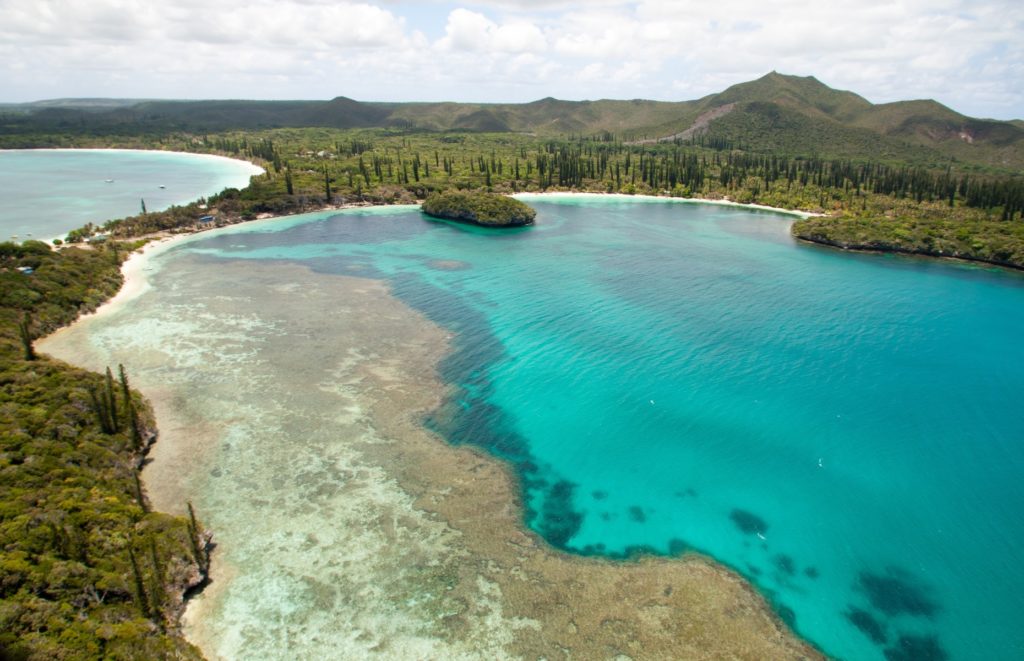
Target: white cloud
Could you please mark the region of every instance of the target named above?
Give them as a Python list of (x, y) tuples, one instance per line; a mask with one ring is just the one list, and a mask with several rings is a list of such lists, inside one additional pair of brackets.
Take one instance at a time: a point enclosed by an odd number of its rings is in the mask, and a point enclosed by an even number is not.
[(529, 22), (519, 21), (498, 25), (482, 14), (459, 8), (450, 13), (445, 30), (445, 36), (436, 43), (440, 50), (481, 52), (515, 53), (544, 51), (547, 46), (544, 35), (537, 26)]
[(815, 76), (833, 86), (855, 91), (876, 102), (929, 96), (968, 114), (1024, 117), (1024, 5), (1008, 0), (863, 0), (858, 3), (740, 0), (602, 0), (585, 2), (533, 0), (469, 0), (454, 8), (445, 2), (298, 0), (174, 0), (170, 4), (137, 0), (0, 0), (0, 100), (26, 100), (59, 96), (327, 98), (340, 94), (364, 99), (524, 101), (549, 95), (564, 98), (695, 98), (771, 71)]

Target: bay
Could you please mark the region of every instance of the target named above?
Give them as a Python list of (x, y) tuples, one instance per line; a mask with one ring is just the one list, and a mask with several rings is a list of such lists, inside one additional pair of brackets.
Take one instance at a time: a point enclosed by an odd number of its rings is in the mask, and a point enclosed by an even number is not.
[[(263, 369), (353, 323), (359, 311), (323, 309), (324, 336), (297, 337), (275, 356), (230, 350), (266, 321), (255, 304), (248, 320), (214, 332), (218, 297), (217, 272), (227, 264), (259, 274), (274, 264), (304, 265), (317, 274), (384, 280), (397, 297), (452, 334), (452, 350), (439, 367), (452, 391), (424, 423), (450, 443), (476, 445), (510, 463), (523, 491), (523, 523), (567, 553), (625, 559), (641, 554), (704, 553), (744, 574), (797, 631), (834, 657), (854, 659), (1018, 659), (1024, 647), (1018, 604), (1024, 581), (1017, 545), (1024, 536), (1024, 406), (1024, 351), (1017, 332), (1024, 322), (1024, 277), (1004, 271), (901, 257), (848, 254), (793, 242), (785, 215), (697, 204), (575, 196), (526, 199), (539, 210), (537, 227), (505, 232), (431, 221), (409, 207), (326, 213), (225, 230), (194, 239), (157, 257), (158, 283), (133, 313), (131, 307), (90, 330), (111, 360), (138, 360), (185, 336), (194, 351), (165, 355), (151, 368), (167, 379), (217, 356), (219, 370)], [(252, 519), (235, 520), (218, 475), (195, 474), (189, 481), (222, 529), (244, 537)], [(205, 332), (193, 333), (141, 318), (169, 307), (161, 300), (185, 284)], [(219, 444), (244, 447), (244, 439), (225, 421)], [(253, 567), (288, 562), (271, 551), (246, 559)], [(302, 291), (303, 280), (291, 270), (280, 290)], [(230, 461), (259, 466), (266, 457), (234, 453)], [(243, 587), (235, 611), (266, 586)], [(342, 412), (324, 410), (321, 427)], [(303, 523), (329, 530), (331, 520)]]
[(7, 240), (14, 236), (19, 240), (62, 238), (69, 231), (90, 223), (101, 225), (108, 220), (139, 214), (143, 200), (149, 212), (187, 203), (231, 187), (242, 188), (248, 185), (249, 177), (263, 171), (249, 162), (215, 156), (157, 151), (72, 149), (49, 150), (0, 150), (0, 238)]

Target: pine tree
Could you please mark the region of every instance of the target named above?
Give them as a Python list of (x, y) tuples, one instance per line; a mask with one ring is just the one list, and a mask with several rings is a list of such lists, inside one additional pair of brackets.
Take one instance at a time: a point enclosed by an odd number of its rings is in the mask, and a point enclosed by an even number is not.
[(191, 502), (187, 502), (187, 509), (189, 517), (188, 528), (194, 559), (204, 573), (209, 572), (209, 556), (205, 546), (202, 542), (200, 531)]
[(109, 409), (109, 415), (112, 425), (113, 431), (116, 432), (119, 428), (118, 420), (117, 401), (113, 383), (113, 379), (111, 371), (107, 366), (105, 376), (105, 386), (104, 393)]
[(34, 348), (30, 330), (30, 317), (26, 314), (21, 317), (19, 324), (19, 336), (22, 344), (24, 359), (27, 361), (33, 361), (37, 358)]
[(126, 406), (126, 408), (130, 405), (131, 399), (130, 392), (130, 388), (126, 371), (123, 365), (119, 363), (118, 367), (119, 369), (119, 381), (121, 388), (122, 396)]
[(144, 586), (144, 582), (141, 573), (134, 551), (129, 547), (128, 552), (133, 573), (135, 593), (135, 599), (138, 606), (143, 617), (148, 618), (151, 616), (151, 609)]
[(134, 494), (141, 509), (145, 512), (149, 512), (149, 508), (144, 496), (140, 479), (137, 470), (133, 470), (133, 477), (135, 494)]

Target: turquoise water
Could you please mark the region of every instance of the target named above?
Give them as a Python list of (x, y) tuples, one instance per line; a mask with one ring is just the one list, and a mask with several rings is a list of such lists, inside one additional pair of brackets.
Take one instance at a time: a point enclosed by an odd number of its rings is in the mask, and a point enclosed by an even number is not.
[(526, 523), (556, 546), (574, 553), (626, 557), (639, 552), (671, 554), (697, 549), (747, 575), (797, 631), (834, 656), (850, 659), (1011, 659), (1024, 657), (1024, 619), (1019, 610), (1024, 581), (1018, 543), (1024, 538), (1024, 410), (1019, 401), (1024, 388), (1024, 278), (1012, 273), (915, 259), (843, 253), (794, 243), (786, 216), (724, 207), (576, 197), (531, 199), (538, 211), (537, 227), (503, 232), (428, 221), (413, 209), (400, 208), (300, 217), (257, 227), (240, 226), (180, 248), (209, 259), (294, 260), (320, 271), (386, 278), (397, 295), (455, 333), (455, 350), (441, 370), (459, 393), (426, 422), (453, 443), (475, 443), (513, 463), (525, 490)]
[(113, 150), (0, 150), (0, 194), (4, 198), (0, 208), (0, 240), (8, 240), (15, 235), (21, 240), (32, 238), (47, 240), (63, 235), (90, 222), (98, 225), (110, 219), (139, 214), (144, 199), (148, 211), (162, 210), (176, 204), (184, 204), (221, 191), (225, 188), (247, 186), (251, 176), (262, 171), (251, 163), (218, 157), (168, 152)]

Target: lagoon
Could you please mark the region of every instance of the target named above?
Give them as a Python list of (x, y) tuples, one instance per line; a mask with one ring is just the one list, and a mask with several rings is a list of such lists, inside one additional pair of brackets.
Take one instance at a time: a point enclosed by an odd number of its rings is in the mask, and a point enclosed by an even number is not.
[[(434, 626), (448, 608), (442, 583), (416, 583), (404, 562), (382, 563), (369, 531), (393, 529), (405, 553), (448, 545), (448, 530), (410, 509), (383, 522), (370, 513), (413, 496), (364, 483), (386, 441), (415, 431), (387, 429), (379, 411), (402, 404), (421, 385), (440, 398), (418, 426), (434, 431), (438, 442), (478, 447), (508, 463), (523, 495), (522, 524), (573, 557), (627, 558), (700, 552), (740, 572), (768, 598), (779, 615), (828, 654), (848, 659), (1017, 658), (1024, 648), (1018, 605), (1024, 582), (1016, 547), (1024, 535), (1024, 411), (1018, 401), (1024, 385), (1024, 277), (998, 270), (890, 256), (847, 254), (793, 242), (784, 215), (707, 205), (575, 196), (528, 199), (538, 210), (537, 227), (506, 232), (429, 221), (413, 207), (331, 212), (234, 227), (190, 239), (151, 260), (153, 289), (127, 306), (76, 328), (64, 349), (92, 366), (123, 361), (147, 394), (171, 403), (163, 417), (203, 438), (200, 449), (180, 457), (168, 489), (193, 498), (221, 539), (226, 569), (190, 619), (192, 634), (223, 659), (267, 654), (284, 635), (293, 655), (314, 649), (361, 650), (359, 636), (376, 635), (406, 656), (422, 655), (447, 634), (416, 619), (427, 612)], [(393, 299), (421, 313), (388, 349), (370, 341), (401, 315), (368, 302)], [(529, 627), (492, 614), (503, 632)], [(424, 377), (434, 361), (445, 389)], [(327, 574), (349, 590), (318, 583)], [(322, 291), (314, 305), (295, 302)], [(324, 553), (344, 545), (346, 556)]]
[(69, 231), (90, 223), (101, 225), (108, 220), (138, 214), (144, 199), (148, 211), (158, 211), (217, 193), (226, 188), (247, 186), (251, 176), (261, 173), (262, 169), (248, 162), (216, 156), (170, 152), (125, 150), (71, 149), (48, 150), (0, 150), (0, 190), (5, 198), (0, 208), (0, 239), (7, 240), (14, 236), (21, 240), (32, 238), (43, 240), (62, 237)]

